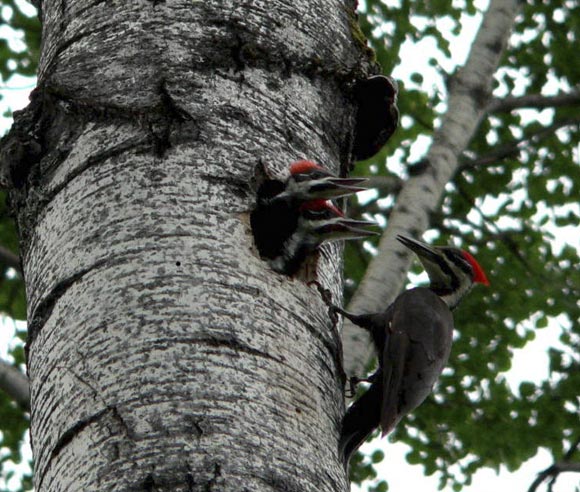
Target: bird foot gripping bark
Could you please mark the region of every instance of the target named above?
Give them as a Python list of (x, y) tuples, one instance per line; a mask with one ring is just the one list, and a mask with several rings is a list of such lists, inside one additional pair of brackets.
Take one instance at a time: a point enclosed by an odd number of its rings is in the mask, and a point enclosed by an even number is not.
[(323, 301), (328, 307), (328, 313), (334, 327), (338, 321), (338, 314), (345, 315), (342, 313), (347, 313), (339, 307), (333, 303), (332, 294), (330, 290), (324, 287), (317, 281), (312, 281), (308, 284), (315, 286), (320, 294)]
[(348, 379), (347, 383), (347, 387), (345, 390), (345, 397), (350, 399), (355, 397), (358, 389), (358, 385), (361, 383), (367, 383), (372, 384), (376, 379), (376, 373), (373, 374), (365, 378), (361, 378), (357, 376), (352, 376)]

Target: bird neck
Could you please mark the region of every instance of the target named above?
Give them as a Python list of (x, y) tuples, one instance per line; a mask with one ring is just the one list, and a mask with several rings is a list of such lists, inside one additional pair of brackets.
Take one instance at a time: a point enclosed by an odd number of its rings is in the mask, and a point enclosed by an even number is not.
[(437, 295), (446, 303), (450, 310), (453, 310), (460, 302), (464, 296), (468, 293), (472, 286), (472, 283), (463, 283), (465, 284), (460, 284), (455, 288), (451, 288), (443, 286), (433, 285), (430, 286), (430, 289)]

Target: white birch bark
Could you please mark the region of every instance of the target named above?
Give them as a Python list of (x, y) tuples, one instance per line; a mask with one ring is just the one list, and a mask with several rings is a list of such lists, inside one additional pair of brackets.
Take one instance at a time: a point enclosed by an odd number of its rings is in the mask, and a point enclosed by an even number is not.
[[(339, 1), (125, 1), (121, 2), (45, 0), (43, 4), (43, 46), (38, 89), (30, 108), (16, 119), (33, 118), (41, 160), (32, 164), (23, 187), (12, 192), (18, 215), (30, 321), (28, 348), (32, 401), (31, 431), (37, 491), (342, 491), (349, 487), (336, 449), (343, 402), (340, 341), (316, 287), (272, 272), (255, 251), (247, 218), (255, 197), (250, 182), (261, 162), (279, 177), (292, 160), (311, 157), (335, 171), (348, 164), (353, 109), (339, 80), (362, 70), (360, 48), (352, 39), (349, 10)], [(338, 299), (341, 291), (339, 247), (326, 248), (318, 265), (318, 281)]]
[[(356, 313), (377, 312), (386, 309), (402, 289), (413, 255), (395, 239), (398, 233), (418, 237), (428, 228), (430, 215), (438, 209), (446, 185), (457, 170), (459, 157), (466, 148), (486, 111), (486, 106), (491, 94), (493, 77), (509, 38), (512, 26), (522, 2), (516, 0), (492, 0), (471, 48), (465, 65), (456, 74), (449, 85), (448, 105), (425, 158), (428, 164), (420, 174), (411, 176), (403, 186), (389, 220), (388, 226), (380, 241), (377, 254), (370, 263), (366, 273), (347, 310)], [(347, 373), (361, 375), (373, 353), (368, 335), (346, 320), (343, 328), (344, 364)]]

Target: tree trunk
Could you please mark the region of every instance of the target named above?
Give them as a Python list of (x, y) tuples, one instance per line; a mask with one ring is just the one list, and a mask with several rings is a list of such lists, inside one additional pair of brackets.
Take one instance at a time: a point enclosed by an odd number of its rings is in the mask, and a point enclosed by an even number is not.
[(341, 290), (340, 247), (324, 248), (315, 273), (292, 279), (272, 272), (256, 253), (247, 219), (255, 197), (251, 179), (262, 166), (279, 178), (296, 158), (311, 158), (334, 171), (348, 167), (354, 111), (348, 84), (367, 70), (363, 46), (353, 38), (353, 6), (339, 1), (149, 1), (121, 2), (45, 0), (43, 4), (43, 44), (38, 86), (27, 109), (16, 115), (11, 171), (13, 207), (17, 213), (27, 291), (29, 324), (28, 359), (32, 401), (31, 435), (35, 459), (35, 487), (38, 492), (67, 490), (164, 491), (341, 491), (349, 487), (337, 451), (338, 431), (343, 409), (342, 374), (339, 337), (316, 288), (306, 281), (316, 280), (338, 300)]

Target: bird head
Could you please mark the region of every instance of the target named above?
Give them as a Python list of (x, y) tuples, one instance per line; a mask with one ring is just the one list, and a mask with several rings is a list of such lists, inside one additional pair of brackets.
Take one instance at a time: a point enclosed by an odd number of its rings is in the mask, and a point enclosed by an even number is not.
[(303, 160), (293, 163), (290, 167), (290, 176), (286, 182), (286, 186), (284, 191), (275, 198), (280, 199), (290, 199), (302, 201), (321, 199), (330, 199), (350, 195), (366, 189), (360, 186), (367, 178), (339, 178), (312, 161), (307, 160)]
[(456, 306), (464, 295), (470, 290), (474, 283), (480, 283), (487, 286), (489, 282), (483, 269), (471, 254), (458, 248), (444, 246), (436, 247), (399, 234), (396, 239), (416, 254), (427, 272), (431, 283), (431, 289), (436, 293), (452, 308)]
[(377, 235), (376, 232), (365, 230), (360, 227), (377, 225), (373, 222), (349, 219), (345, 217), (344, 213), (329, 201), (327, 200), (318, 199), (305, 202), (300, 206), (299, 211), (301, 224), (318, 242), (354, 239), (364, 238)]

